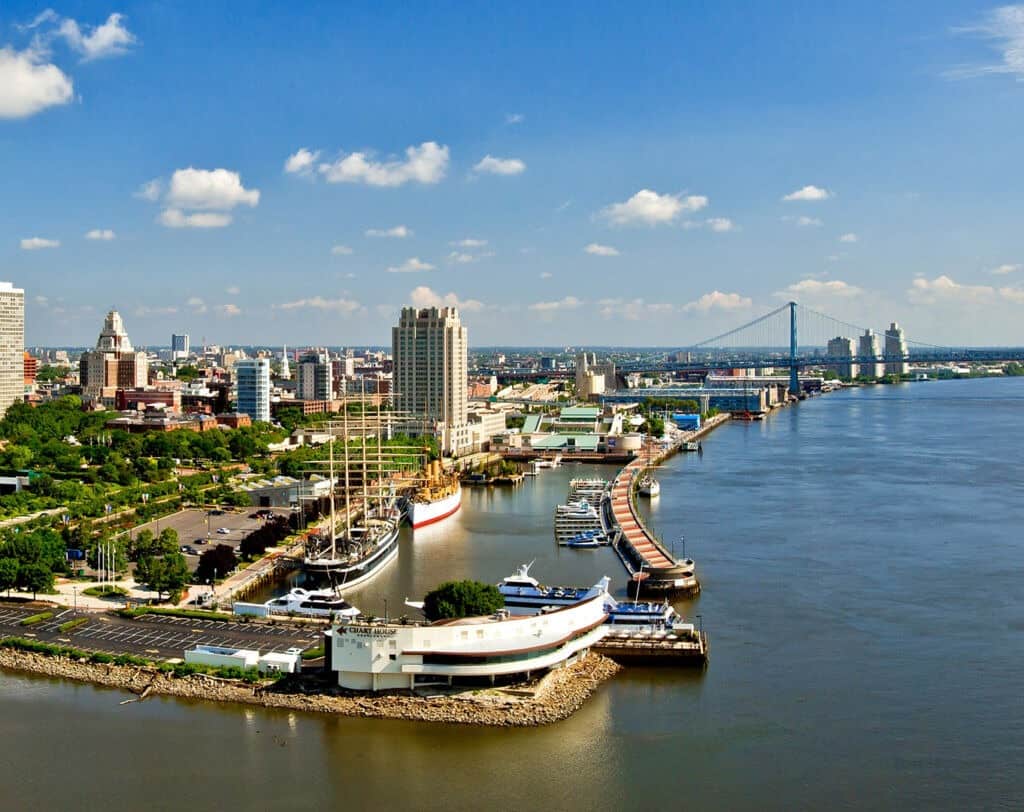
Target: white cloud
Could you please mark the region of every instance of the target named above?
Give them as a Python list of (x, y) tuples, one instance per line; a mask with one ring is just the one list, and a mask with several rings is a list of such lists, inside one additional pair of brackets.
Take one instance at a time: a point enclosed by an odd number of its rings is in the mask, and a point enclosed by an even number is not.
[(808, 216), (801, 216), (797, 217), (789, 216), (783, 216), (782, 221), (792, 223), (799, 227), (819, 227), (823, 225), (822, 219)]
[(165, 199), (170, 208), (197, 210), (213, 210), (228, 211), (239, 205), (247, 205), (251, 207), (258, 205), (260, 194), (259, 190), (245, 189), (241, 182), (239, 173), (225, 169), (206, 170), (191, 168), (175, 170)]
[(196, 314), (205, 314), (207, 311), (207, 307), (203, 299), (198, 297), (193, 296), (188, 299), (186, 303)]
[(715, 218), (710, 218), (705, 221), (706, 224), (712, 231), (722, 233), (733, 231), (736, 227), (734, 223), (731, 219), (722, 217), (717, 217)]
[(1003, 264), (989, 271), (995, 275), (1007, 275), (1021, 270), (1023, 266), (1020, 264)]
[(114, 231), (109, 229), (92, 229), (86, 233), (85, 238), (90, 240), (105, 241), (109, 241), (114, 240), (116, 236)]
[(1008, 287), (1003, 287), (998, 290), (1001, 297), (1011, 302), (1018, 304), (1024, 304), (1024, 289)]
[(214, 308), (218, 315), (227, 318), (232, 318), (241, 315), (241, 310), (236, 304), (230, 303), (218, 305)]
[(681, 310), (688, 312), (701, 312), (705, 313), (714, 310), (732, 311), (752, 307), (752, 300), (737, 293), (729, 293), (721, 292), (716, 289), (703, 295), (699, 298), (684, 305)]
[(199, 212), (187, 214), (176, 208), (167, 208), (160, 213), (158, 220), (161, 224), (169, 228), (200, 228), (204, 229), (225, 227), (231, 224), (233, 218), (230, 214), (215, 212)]
[(343, 297), (332, 299), (316, 296), (275, 305), (274, 308), (288, 311), (302, 309), (311, 309), (337, 313), (345, 315), (350, 315), (363, 309), (361, 304), (357, 301)]
[(512, 125), (522, 123), (525, 119), (525, 115), (520, 113), (508, 113), (505, 117), (506, 124)]
[(474, 262), (477, 257), (472, 254), (452, 251), (448, 256), (449, 261), (456, 264), (468, 264)]
[(461, 299), (454, 293), (449, 293), (442, 295), (437, 293), (427, 286), (419, 286), (410, 292), (409, 302), (416, 308), (441, 307), (456, 307), (466, 312), (476, 312), (482, 310), (486, 307), (483, 302), (473, 299)]
[(230, 286), (224, 290), (229, 295), (235, 296), (239, 295), (241, 291), (240, 287), (236, 286)]
[(956, 282), (951, 278), (945, 275), (941, 275), (931, 280), (924, 277), (917, 277), (912, 282), (912, 287), (906, 292), (910, 301), (917, 304), (935, 304), (943, 301), (947, 302), (974, 303), (988, 301), (993, 298), (995, 291), (991, 286), (975, 285), (964, 285)]
[(403, 225), (398, 225), (388, 229), (369, 229), (365, 231), (365, 236), (375, 238), (390, 238), (403, 239), (413, 235), (412, 230)]
[(178, 313), (178, 308), (174, 306), (152, 307), (143, 305), (135, 308), (134, 314), (139, 317), (173, 315)]
[(833, 280), (823, 281), (816, 279), (808, 278), (788, 286), (784, 291), (775, 294), (786, 299), (792, 296), (805, 296), (809, 298), (835, 297), (846, 298), (860, 295), (863, 291), (859, 288), (840, 280)]
[(73, 82), (56, 65), (45, 62), (41, 53), (32, 49), (18, 52), (8, 47), (0, 48), (0, 119), (15, 119), (29, 117), (49, 107), (70, 103), (73, 97)]
[(594, 243), (590, 243), (585, 246), (583, 250), (589, 254), (599, 256), (619, 256), (620, 252), (615, 248), (611, 246)]
[(134, 195), (137, 198), (153, 202), (157, 201), (162, 194), (163, 186), (162, 182), (158, 177), (141, 185)]
[(656, 303), (650, 304), (641, 298), (626, 300), (619, 298), (602, 299), (597, 303), (600, 308), (600, 315), (605, 318), (611, 318), (635, 321), (654, 316), (670, 313), (674, 310), (674, 306), (668, 303)]
[(483, 239), (467, 238), (461, 240), (449, 242), (450, 246), (464, 248), (475, 248), (487, 246), (488, 241)]
[(858, 242), (858, 235), (854, 233), (850, 232), (851, 233), (845, 233), (838, 238), (841, 243), (854, 243)]
[(343, 255), (347, 256), (353, 254), (353, 249), (346, 245), (339, 244), (332, 246), (331, 250), (331, 254), (336, 256)]
[(494, 157), (488, 154), (473, 167), (473, 171), (478, 173), (502, 175), (508, 176), (520, 174), (526, 170), (526, 165), (524, 161), (514, 158), (500, 158)]
[(782, 197), (782, 200), (787, 202), (798, 201), (819, 201), (828, 199), (832, 197), (832, 193), (826, 189), (812, 185), (807, 185)]
[(307, 175), (312, 173), (313, 167), (315, 162), (319, 157), (321, 151), (311, 151), (305, 148), (300, 148), (299, 150), (287, 158), (284, 165), (284, 172), (292, 174), (300, 174)]
[(642, 189), (625, 202), (612, 204), (601, 211), (601, 215), (615, 225), (625, 225), (637, 223), (651, 226), (672, 222), (680, 213), (698, 211), (708, 206), (708, 197), (693, 195), (683, 198), (679, 195), (662, 195), (647, 189)]
[(977, 35), (992, 42), (994, 48), (999, 54), (1000, 60), (995, 63), (972, 65), (963, 65), (945, 72), (946, 79), (962, 79), (997, 74), (1008, 74), (1016, 77), (1018, 81), (1024, 81), (1024, 5), (1006, 5), (990, 10), (979, 24), (953, 30), (956, 33)]
[(137, 42), (136, 38), (122, 23), (124, 16), (118, 13), (111, 13), (104, 24), (97, 26), (81, 26), (73, 19), (62, 19), (56, 34), (63, 38), (71, 48), (80, 54), (84, 61), (123, 55)]
[(30, 251), (35, 250), (51, 248), (55, 248), (60, 246), (60, 241), (56, 240), (38, 237), (21, 239), (20, 244), (21, 249)]
[(357, 152), (342, 156), (332, 163), (321, 163), (317, 169), (329, 183), (364, 183), (371, 186), (394, 187), (410, 182), (429, 184), (438, 183), (446, 175), (449, 159), (449, 148), (431, 141), (422, 143), (419, 147), (411, 146), (405, 150), (406, 159), (377, 162), (370, 159), (367, 153)]
[(553, 274), (547, 271), (539, 273), (539, 278), (543, 280), (551, 279), (553, 276)]
[(567, 296), (562, 299), (555, 301), (542, 301), (531, 304), (528, 309), (535, 312), (548, 313), (565, 310), (570, 310), (579, 308), (583, 303), (581, 300), (573, 296)]
[(388, 267), (386, 272), (393, 273), (412, 273), (433, 270), (435, 266), (429, 263), (421, 261), (418, 257), (413, 257), (408, 259), (400, 265)]

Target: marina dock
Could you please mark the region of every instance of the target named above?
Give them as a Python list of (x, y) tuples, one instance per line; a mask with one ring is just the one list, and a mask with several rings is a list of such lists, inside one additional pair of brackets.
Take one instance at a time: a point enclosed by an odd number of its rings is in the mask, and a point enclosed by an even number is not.
[(592, 650), (607, 657), (623, 665), (640, 664), (678, 666), (706, 666), (709, 658), (709, 644), (706, 632), (694, 630), (688, 633), (655, 632), (651, 633), (634, 633), (618, 631), (609, 632)]

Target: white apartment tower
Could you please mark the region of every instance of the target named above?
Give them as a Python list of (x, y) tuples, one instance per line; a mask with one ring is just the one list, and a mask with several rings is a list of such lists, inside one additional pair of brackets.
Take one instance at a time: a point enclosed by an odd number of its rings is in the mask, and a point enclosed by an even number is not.
[(838, 363), (829, 364), (830, 368), (836, 372), (840, 377), (852, 379), (857, 377), (859, 372), (859, 365), (848, 360), (856, 355), (854, 339), (847, 337), (836, 337), (828, 341), (827, 348), (827, 355), (831, 358), (845, 359)]
[(270, 422), (270, 362), (268, 358), (239, 359), (234, 365), (234, 373), (236, 384), (236, 411), (250, 416), (253, 421)]
[(0, 282), (0, 419), (12, 404), (23, 400), (25, 391), (24, 360), (24, 289), (15, 288), (11, 282)]
[(434, 423), (444, 452), (456, 454), (471, 443), (468, 421), (468, 332), (461, 323), (457, 308), (451, 307), (419, 309), (408, 307), (402, 310), (399, 323), (392, 332), (394, 402), (397, 409)]
[(906, 359), (909, 355), (906, 340), (902, 329), (896, 322), (892, 322), (889, 328), (885, 333), (884, 352), (887, 359), (885, 367), (887, 374), (904, 375), (909, 372), (909, 365)]
[(864, 335), (860, 336), (857, 355), (864, 359), (876, 359), (875, 362), (869, 363), (861, 362), (859, 371), (861, 376), (876, 379), (885, 376), (885, 364), (881, 362), (881, 347), (878, 335), (870, 330), (866, 330)]

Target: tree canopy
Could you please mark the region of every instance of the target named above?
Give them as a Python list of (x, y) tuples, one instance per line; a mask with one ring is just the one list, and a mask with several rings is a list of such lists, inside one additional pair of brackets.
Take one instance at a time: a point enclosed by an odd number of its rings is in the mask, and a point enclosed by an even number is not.
[(424, 601), (424, 612), (427, 618), (433, 621), (442, 619), (459, 618), (492, 614), (504, 607), (504, 598), (494, 585), (471, 580), (444, 582), (427, 594)]

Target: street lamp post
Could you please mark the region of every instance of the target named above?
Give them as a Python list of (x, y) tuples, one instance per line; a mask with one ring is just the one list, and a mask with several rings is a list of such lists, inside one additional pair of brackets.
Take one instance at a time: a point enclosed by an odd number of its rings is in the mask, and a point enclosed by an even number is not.
[(685, 537), (686, 536), (681, 536), (680, 538), (680, 542), (682, 546), (682, 554), (683, 560), (686, 560)]
[(640, 591), (641, 583), (643, 579), (643, 572), (645, 565), (646, 567), (647, 562), (642, 562), (639, 571), (633, 576), (636, 580), (637, 584), (635, 601), (639, 602)]

